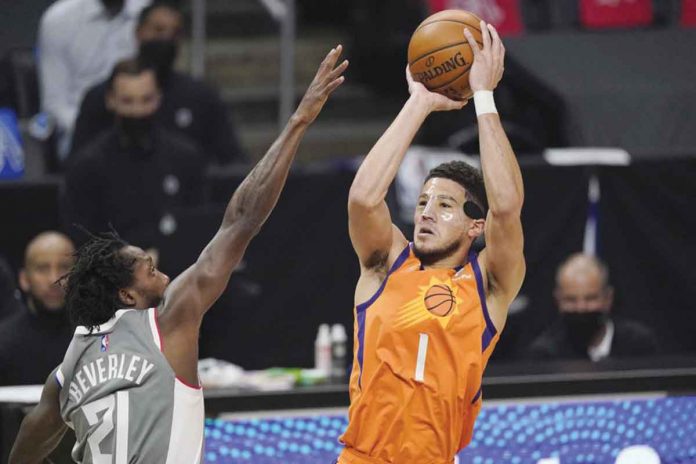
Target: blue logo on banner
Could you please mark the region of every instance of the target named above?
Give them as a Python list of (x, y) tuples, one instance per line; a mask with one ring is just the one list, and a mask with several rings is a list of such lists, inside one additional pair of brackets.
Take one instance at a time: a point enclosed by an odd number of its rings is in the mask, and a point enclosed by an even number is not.
[(0, 108), (0, 179), (14, 179), (22, 177), (24, 170), (24, 155), (16, 115), (13, 110), (6, 108)]
[[(484, 407), (476, 423), (474, 436), (470, 445), (458, 455), (457, 462), (463, 464), (601, 464), (647, 464), (696, 463), (696, 396), (645, 400), (563, 403)], [(291, 417), (227, 421), (219, 419), (205, 419), (206, 462), (223, 463), (249, 462), (255, 464), (332, 464), (342, 449), (336, 438), (346, 429), (347, 419), (345, 415), (321, 416)]]

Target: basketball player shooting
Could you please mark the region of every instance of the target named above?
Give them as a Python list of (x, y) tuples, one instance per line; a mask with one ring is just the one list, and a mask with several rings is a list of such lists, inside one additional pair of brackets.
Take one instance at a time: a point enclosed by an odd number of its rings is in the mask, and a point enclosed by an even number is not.
[(221, 227), (194, 264), (173, 281), (155, 268), (151, 258), (141, 249), (127, 244), (113, 234), (93, 238), (76, 253), (76, 263), (66, 278), (66, 304), (71, 317), (78, 327), (63, 361), (47, 379), (39, 403), (23, 421), (9, 460), (12, 464), (41, 462), (57, 445), (69, 426), (74, 429), (77, 442), (72, 454), (74, 461), (82, 463), (201, 463), (204, 437), (203, 397), (197, 374), (199, 329), (204, 315), (222, 293), (251, 240), (256, 235), (276, 204), (299, 144), (310, 124), (315, 120), (331, 93), (342, 84), (348, 61), (337, 64), (342, 49), (339, 45), (326, 56), (298, 107), (278, 138), (233, 195), (226, 209)]
[[(478, 45), (468, 30), (464, 33), (475, 55), (469, 78), (478, 117), (482, 173), (463, 162), (444, 163), (429, 172), (417, 202), (413, 243), (409, 242), (393, 224), (384, 199), (411, 142), (426, 117), (433, 111), (459, 110), (466, 104), (429, 91), (406, 71), (410, 96), (397, 117), (365, 158), (350, 189), (348, 207), (350, 236), (362, 270), (355, 291), (355, 358), (350, 383), (349, 425), (340, 440), (346, 445), (337, 462), (341, 464), (406, 463), (451, 464), (457, 452), (469, 443), (482, 400), (481, 385), (483, 371), (504, 325), (510, 303), (520, 289), (525, 272), (520, 214), (523, 203), (523, 185), (520, 170), (494, 105), (492, 92), (502, 77), (505, 50), (495, 28), (482, 22), (482, 47)], [(485, 233), (486, 247), (478, 256), (471, 248), (473, 240)]]

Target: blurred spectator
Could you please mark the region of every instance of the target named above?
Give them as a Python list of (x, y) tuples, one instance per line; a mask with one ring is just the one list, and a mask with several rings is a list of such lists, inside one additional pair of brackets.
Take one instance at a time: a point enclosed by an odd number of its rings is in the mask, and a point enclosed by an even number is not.
[(132, 58), (117, 64), (109, 81), (106, 104), (116, 113), (112, 128), (101, 134), (72, 158), (68, 164), (65, 193), (65, 217), (69, 224), (77, 223), (94, 232), (106, 231), (111, 223), (124, 238), (145, 248), (155, 245), (159, 237), (173, 233), (177, 228), (176, 213), (182, 207), (199, 205), (201, 199), (205, 160), (188, 138), (164, 128), (153, 120), (161, 99), (155, 71)]
[(42, 108), (55, 119), (59, 137), (58, 152), (61, 157), (65, 157), (69, 151), (71, 137), (80, 102), (87, 89), (107, 77), (109, 72), (119, 60), (133, 56), (137, 48), (132, 32), (139, 14), (143, 7), (149, 4), (151, 0), (58, 0), (47, 9), (41, 20), (39, 28), (39, 68)]
[[(181, 11), (171, 4), (157, 1), (142, 10), (135, 33), (139, 47), (139, 59), (155, 68), (161, 86), (163, 98), (158, 114), (158, 119), (165, 128), (185, 134), (198, 144), (208, 159), (219, 164), (244, 161), (245, 157), (225, 104), (214, 89), (205, 83), (173, 69), (182, 39), (183, 17)], [(73, 151), (77, 151), (92, 140), (96, 135), (113, 125), (113, 113), (106, 108), (107, 83), (104, 82), (90, 89), (82, 102), (77, 119), (73, 141)]]
[(19, 275), (19, 281), (26, 306), (9, 318), (0, 323), (0, 385), (42, 384), (49, 373), (60, 363), (72, 337), (73, 331), (64, 308), (64, 291), (57, 281), (70, 270), (73, 260), (74, 247), (72, 243), (65, 235), (50, 231), (41, 233), (30, 242), (25, 251), (24, 266)]
[(386, 95), (401, 98), (407, 90), (404, 76), (404, 66), (407, 60), (406, 53), (411, 36), (418, 25), (427, 15), (428, 11), (424, 0), (355, 0), (349, 29), (352, 33), (351, 46), (351, 75), (358, 81), (364, 82), (379, 92), (380, 96)]
[(15, 276), (11, 268), (2, 256), (0, 256), (0, 321), (1, 321), (14, 314), (20, 306), (18, 299), (17, 300), (16, 281)]
[(605, 264), (593, 256), (581, 254), (573, 254), (557, 270), (554, 296), (560, 313), (557, 321), (531, 344), (528, 355), (534, 358), (559, 359), (583, 358), (598, 361), (607, 358), (613, 358), (648, 355), (657, 353), (657, 345), (655, 337), (649, 328), (637, 322), (612, 316), (613, 289), (609, 284), (609, 273)]

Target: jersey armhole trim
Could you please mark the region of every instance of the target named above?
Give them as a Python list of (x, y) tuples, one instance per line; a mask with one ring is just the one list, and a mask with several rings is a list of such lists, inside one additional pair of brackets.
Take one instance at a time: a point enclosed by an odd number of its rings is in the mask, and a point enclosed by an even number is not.
[(472, 406), (474, 404), (481, 398), (482, 394), (482, 385), (478, 390), (476, 394), (474, 396), (471, 402)]
[(408, 243), (406, 247), (402, 251), (391, 267), (378, 290), (368, 301), (356, 306), (356, 315), (358, 326), (358, 350), (357, 355), (360, 371), (358, 379), (358, 386), (361, 388), (364, 354), (364, 344), (366, 320), (366, 311), (379, 297), (383, 291), (391, 274), (398, 270), (410, 255), (411, 247), (411, 243)]
[(180, 376), (175, 376), (176, 381), (178, 382), (187, 388), (193, 390), (198, 390), (198, 391), (202, 390), (202, 385), (200, 385), (200, 381), (198, 386), (192, 385), (187, 382), (179, 377)]
[(485, 290), (482, 273), (478, 261), (478, 253), (472, 252), (469, 257), (475, 276), (477, 289), (486, 325), (486, 326), (482, 335), (482, 352), (486, 350), (497, 333), (495, 326), (492, 321), (487, 307)]
[[(153, 340), (160, 351), (164, 356), (163, 347), (163, 343), (159, 326), (158, 319), (158, 308), (154, 307), (149, 309), (149, 318), (151, 333), (152, 331)], [(189, 384), (174, 373), (176, 381), (180, 383), (184, 386), (190, 389), (195, 390), (201, 390), (202, 386), (199, 380), (199, 385), (197, 386)]]
[(392, 265), (379, 288), (372, 297), (368, 300), (356, 306), (357, 313), (364, 311), (372, 305), (376, 301), (383, 291), (391, 274), (398, 270), (408, 257), (410, 253), (411, 245), (410, 242), (400, 254)]
[(163, 347), (162, 343), (161, 334), (159, 328), (157, 314), (157, 307), (148, 309), (148, 313), (149, 312), (148, 316), (151, 333), (155, 344), (162, 353)]
[(61, 388), (62, 390), (64, 383), (64, 376), (61, 369), (61, 366), (59, 366), (56, 371), (55, 374), (55, 378), (57, 383), (60, 389)]

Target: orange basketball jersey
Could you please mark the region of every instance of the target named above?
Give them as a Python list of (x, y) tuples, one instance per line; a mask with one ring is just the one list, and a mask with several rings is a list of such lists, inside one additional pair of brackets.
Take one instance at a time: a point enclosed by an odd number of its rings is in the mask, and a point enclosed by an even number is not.
[[(481, 383), (483, 371), (499, 337), (487, 311), (482, 277), (476, 254), (472, 252), (466, 265), (456, 269), (424, 269), (409, 244), (393, 264), (380, 288), (371, 299), (355, 308), (354, 360), (350, 383), (349, 425), (340, 439), (346, 446), (338, 460), (339, 464), (393, 463), (402, 464), (451, 464), (456, 453), (470, 442), (475, 420), (481, 406)], [(434, 304), (438, 304), (439, 316), (430, 312)]]

